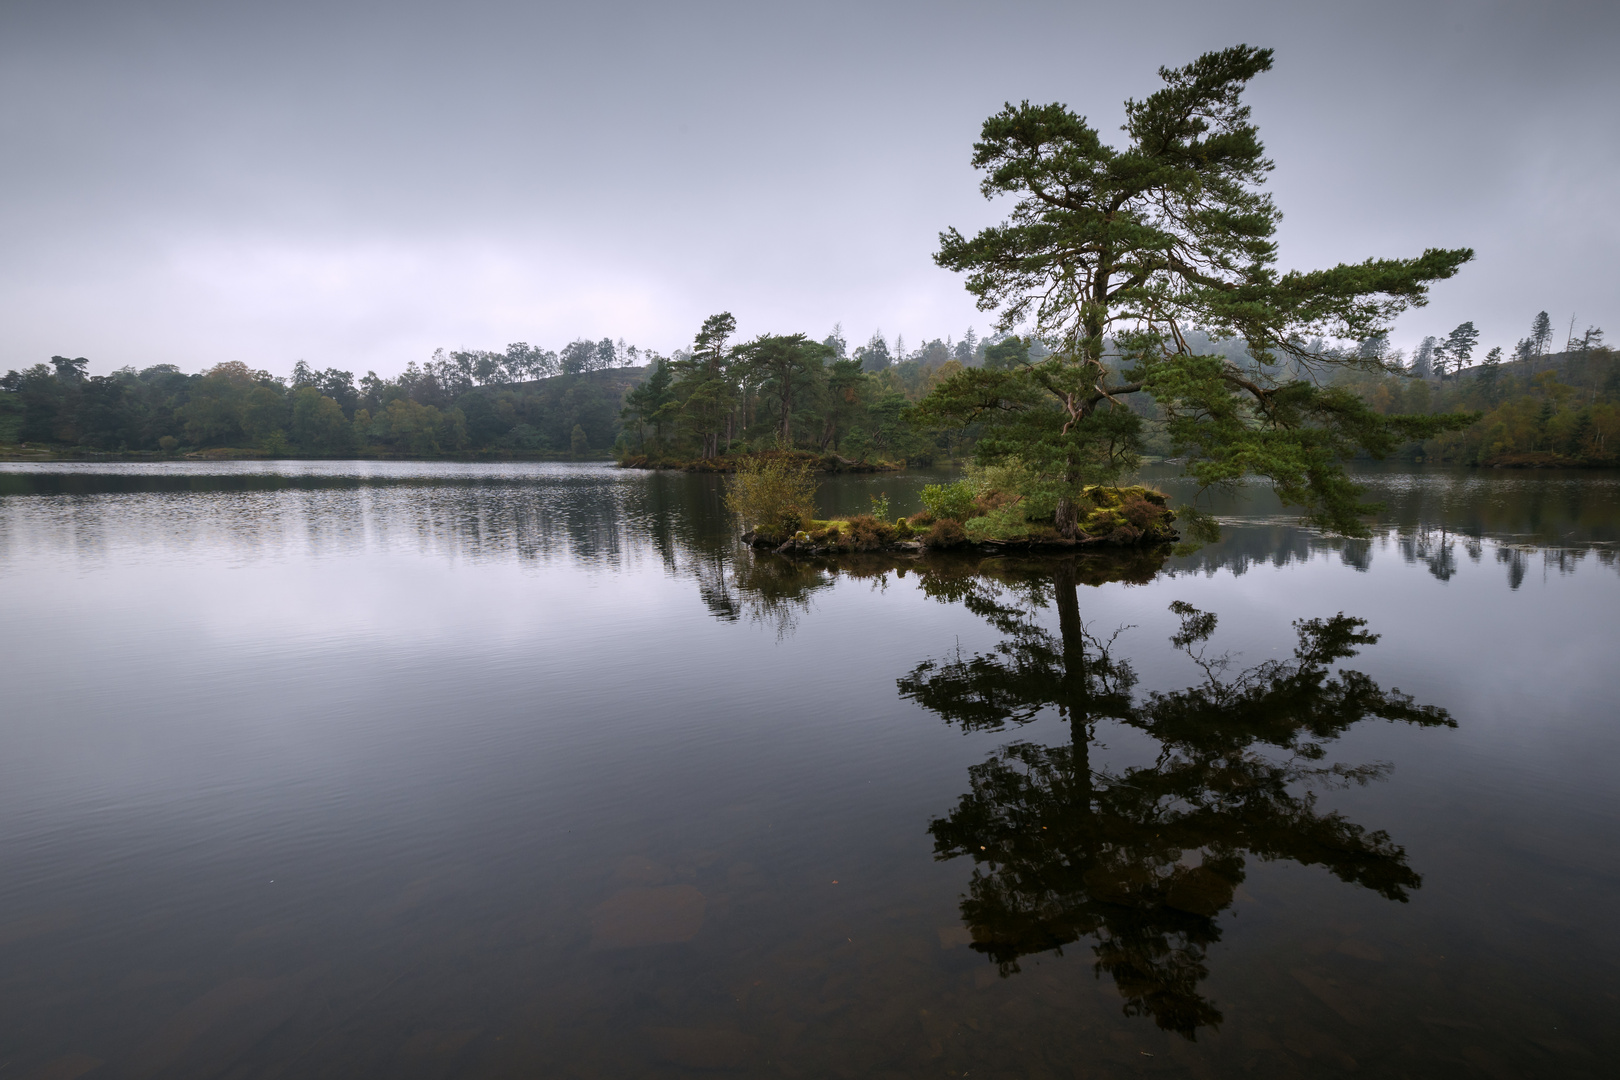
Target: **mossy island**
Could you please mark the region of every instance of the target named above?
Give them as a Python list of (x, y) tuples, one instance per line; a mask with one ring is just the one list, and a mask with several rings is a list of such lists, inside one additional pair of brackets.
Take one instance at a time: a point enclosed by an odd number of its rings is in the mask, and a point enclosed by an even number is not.
[(871, 513), (821, 520), (811, 516), (816, 483), (810, 463), (792, 454), (761, 454), (735, 460), (727, 485), (727, 505), (744, 520), (743, 542), (782, 555), (832, 555), (881, 552), (914, 554), (967, 550), (1071, 553), (1088, 549), (1145, 549), (1171, 544), (1180, 538), (1174, 527), (1176, 517), (1163, 493), (1144, 486), (1090, 485), (1074, 501), (1075, 517), (1069, 529), (1059, 528), (1055, 505), (999, 487), (995, 470), (974, 470), (966, 480), (923, 488), (924, 509), (908, 517), (891, 518), (886, 497), (874, 497)]

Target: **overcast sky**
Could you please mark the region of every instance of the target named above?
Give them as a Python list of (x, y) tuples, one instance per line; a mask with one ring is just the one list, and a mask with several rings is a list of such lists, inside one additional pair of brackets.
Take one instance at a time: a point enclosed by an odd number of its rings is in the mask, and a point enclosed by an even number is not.
[(1339, 3), (678, 3), (169, 3), (6, 0), (0, 25), (0, 371), (60, 354), (89, 356), (93, 373), (169, 361), (191, 371), (230, 358), (285, 374), (295, 361), (389, 375), (438, 348), (500, 348), (519, 339), (554, 349), (573, 338), (610, 336), (665, 351), (687, 344), (704, 316), (730, 309), (742, 333), (844, 330), (851, 342), (903, 333), (908, 343), (989, 326), (955, 276), (931, 262), (941, 228), (973, 229), (995, 220), (967, 160), (980, 123), (1006, 101), (1061, 101), (1116, 133), (1124, 98), (1153, 92), (1157, 69), (1239, 41), (1276, 48), (1275, 70), (1252, 83), (1248, 100), (1272, 158), (1285, 269), (1471, 245), (1478, 258), (1397, 327), (1397, 345), (1474, 320), (1486, 345), (1511, 346), (1543, 308), (1563, 336), (1571, 320), (1619, 329), (1620, 3)]

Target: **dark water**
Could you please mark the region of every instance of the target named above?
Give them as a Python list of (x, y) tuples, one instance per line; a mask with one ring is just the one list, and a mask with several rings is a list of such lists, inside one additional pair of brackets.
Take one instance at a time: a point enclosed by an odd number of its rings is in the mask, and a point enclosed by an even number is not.
[[(1263, 496), (1223, 505), (1225, 540), (1183, 559), (786, 563), (737, 551), (712, 478), (555, 466), (280, 464), (20, 468), (0, 473), (0, 1077), (878, 1076), (1608, 1076), (1620, 1051), (1620, 733), (1616, 633), (1620, 622), (1620, 476), (1388, 470), (1364, 474), (1387, 513), (1372, 542), (1334, 542), (1298, 528)], [(821, 492), (827, 509), (856, 510), (879, 490), (907, 512), (928, 475), (836, 479)]]

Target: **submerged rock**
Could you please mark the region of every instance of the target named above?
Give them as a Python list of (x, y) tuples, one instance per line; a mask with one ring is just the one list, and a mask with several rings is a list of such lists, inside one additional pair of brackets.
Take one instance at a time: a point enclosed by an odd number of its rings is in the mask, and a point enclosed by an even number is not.
[(615, 893), (591, 912), (592, 948), (601, 949), (621, 948), (688, 941), (696, 935), (703, 923), (706, 906), (704, 895), (695, 886), (681, 884), (665, 886), (628, 888)]
[(1167, 906), (1196, 915), (1212, 917), (1232, 903), (1235, 887), (1235, 883), (1203, 866), (1197, 866), (1177, 874), (1171, 884), (1166, 897)]

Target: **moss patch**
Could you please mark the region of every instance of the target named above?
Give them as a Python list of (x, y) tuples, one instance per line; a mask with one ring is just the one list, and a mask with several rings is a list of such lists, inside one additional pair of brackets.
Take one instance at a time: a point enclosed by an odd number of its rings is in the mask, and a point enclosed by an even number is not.
[(1025, 519), (1017, 499), (995, 492), (980, 495), (978, 504), (985, 512), (963, 523), (969, 538), (975, 542), (1029, 546), (1072, 545), (1135, 546), (1173, 542), (1178, 536), (1173, 527), (1175, 515), (1168, 507), (1164, 493), (1139, 485), (1116, 487), (1099, 485), (1085, 488), (1076, 508), (1076, 537), (1069, 541), (1058, 532), (1051, 516), (1033, 520)]

